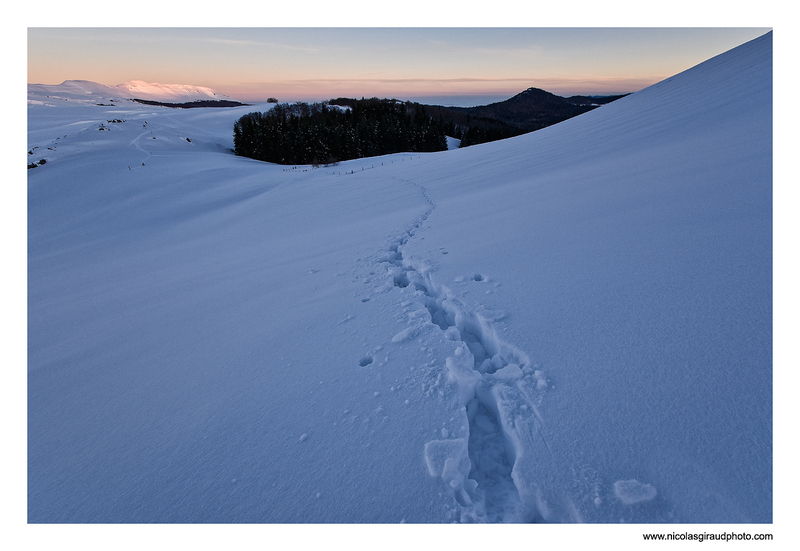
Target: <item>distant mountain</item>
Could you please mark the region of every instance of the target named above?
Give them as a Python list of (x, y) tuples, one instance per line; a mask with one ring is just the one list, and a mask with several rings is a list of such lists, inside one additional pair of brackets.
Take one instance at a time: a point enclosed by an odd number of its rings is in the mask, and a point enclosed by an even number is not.
[(136, 99), (160, 102), (176, 102), (180, 103), (202, 101), (233, 101), (231, 97), (206, 87), (181, 84), (171, 84), (149, 83), (138, 80), (130, 81), (122, 84), (111, 86), (85, 80), (68, 80), (58, 85), (28, 84), (29, 100), (38, 95), (43, 95), (68, 101), (90, 102), (95, 103), (131, 99)]
[(591, 110), (625, 96), (623, 95), (595, 97), (587, 96), (573, 96), (565, 98), (537, 88), (529, 88), (524, 91), (505, 101), (483, 106), (465, 108), (453, 107), (448, 109), (475, 117), (482, 117), (495, 119), (526, 132), (546, 127)]
[(134, 80), (116, 86), (117, 89), (125, 92), (128, 98), (143, 99), (157, 101), (178, 101), (183, 102), (201, 100), (229, 100), (233, 99), (226, 95), (207, 87), (179, 84), (171, 84), (149, 83), (138, 80)]

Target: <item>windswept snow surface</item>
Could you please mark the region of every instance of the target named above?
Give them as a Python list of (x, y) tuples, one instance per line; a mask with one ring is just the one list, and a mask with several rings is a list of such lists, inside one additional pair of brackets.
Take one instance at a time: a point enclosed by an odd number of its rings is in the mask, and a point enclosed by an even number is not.
[(230, 151), (233, 120), (259, 107), (182, 111), (128, 104), (118, 107), (59, 101), (31, 89), (29, 105), (29, 161), (48, 160), (29, 172), (29, 314), (29, 522), (96, 522), (770, 522), (772, 518), (772, 88), (772, 38), (769, 34), (642, 91), (561, 124), (514, 139), (433, 154), (396, 155), (345, 162), (333, 167), (283, 167), (235, 157)]

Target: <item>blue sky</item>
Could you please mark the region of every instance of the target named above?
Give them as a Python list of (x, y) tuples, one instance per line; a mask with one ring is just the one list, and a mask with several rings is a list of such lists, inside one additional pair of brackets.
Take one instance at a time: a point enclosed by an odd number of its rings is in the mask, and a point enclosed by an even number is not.
[(244, 101), (257, 101), (273, 95), (283, 101), (373, 96), (409, 99), (465, 96), (507, 98), (533, 85), (560, 95), (585, 94), (613, 94), (637, 91), (769, 31), (769, 28), (530, 28), (284, 28), (143, 27), (123, 28), (98, 27), (28, 27), (28, 83), (56, 84), (69, 79), (82, 79), (113, 85), (133, 80), (207, 86)]

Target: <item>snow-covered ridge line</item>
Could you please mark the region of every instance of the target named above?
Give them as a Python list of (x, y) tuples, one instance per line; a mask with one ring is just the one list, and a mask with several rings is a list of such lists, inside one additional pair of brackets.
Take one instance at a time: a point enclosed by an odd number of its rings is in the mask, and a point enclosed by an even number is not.
[(172, 84), (150, 83), (139, 80), (134, 80), (121, 84), (110, 86), (84, 80), (68, 80), (58, 85), (28, 84), (28, 91), (29, 101), (37, 101), (37, 96), (43, 96), (71, 101), (88, 100), (94, 101), (132, 99), (141, 99), (157, 101), (190, 101), (206, 99), (229, 100), (234, 99), (211, 88), (184, 84)]
[(151, 99), (155, 100), (170, 99), (190, 100), (197, 99), (231, 99), (230, 97), (207, 87), (182, 84), (172, 84), (150, 83), (138, 80), (134, 80), (116, 86), (117, 89), (126, 90), (133, 97), (140, 99)]

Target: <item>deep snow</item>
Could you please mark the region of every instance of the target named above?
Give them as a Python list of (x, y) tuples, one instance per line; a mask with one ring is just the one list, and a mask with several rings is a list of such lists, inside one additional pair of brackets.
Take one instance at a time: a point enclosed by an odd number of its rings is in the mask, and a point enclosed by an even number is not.
[(514, 139), (433, 154), (406, 154), (355, 160), (317, 169), (269, 165), (231, 154), (233, 120), (264, 105), (242, 108), (175, 110), (119, 101), (113, 108), (69, 90), (29, 88), (29, 161), (48, 160), (28, 173), (28, 522), (648, 522), (772, 522), (772, 37), (771, 33), (642, 91), (563, 123)]

